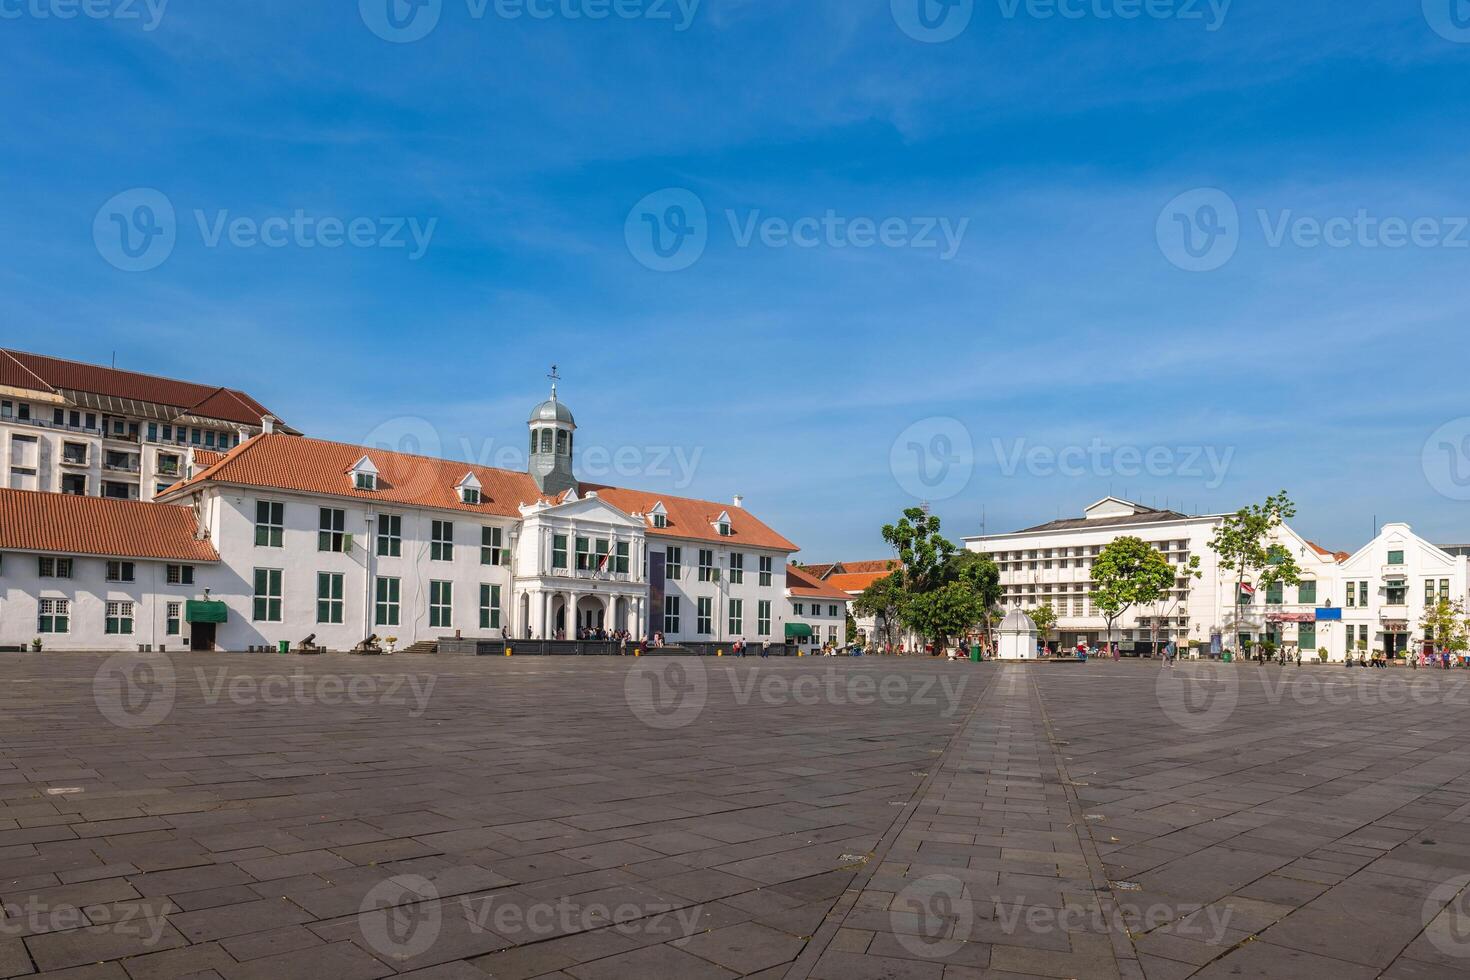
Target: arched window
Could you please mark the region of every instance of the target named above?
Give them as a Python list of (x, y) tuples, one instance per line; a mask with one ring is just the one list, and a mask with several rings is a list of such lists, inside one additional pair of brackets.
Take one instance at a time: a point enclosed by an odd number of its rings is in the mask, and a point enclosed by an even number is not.
[(545, 454), (550, 454), (553, 450), (553, 441), (552, 428), (541, 429), (541, 447), (540, 451)]
[(530, 432), (530, 453), (534, 455), (537, 451), (537, 430), (533, 429)]
[(569, 442), (568, 437), (569, 433), (565, 430), (558, 430), (556, 436), (556, 451), (557, 455), (562, 456), (568, 455), (568, 448)]

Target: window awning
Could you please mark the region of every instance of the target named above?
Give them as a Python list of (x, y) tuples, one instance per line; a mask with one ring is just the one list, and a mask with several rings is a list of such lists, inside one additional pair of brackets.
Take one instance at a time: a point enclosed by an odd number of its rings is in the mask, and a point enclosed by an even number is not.
[(224, 602), (216, 601), (210, 601), (188, 600), (185, 606), (185, 621), (191, 623), (226, 623), (228, 608)]
[(799, 637), (809, 637), (813, 635), (813, 630), (811, 626), (801, 623), (787, 623), (785, 627), (785, 631), (787, 639)]

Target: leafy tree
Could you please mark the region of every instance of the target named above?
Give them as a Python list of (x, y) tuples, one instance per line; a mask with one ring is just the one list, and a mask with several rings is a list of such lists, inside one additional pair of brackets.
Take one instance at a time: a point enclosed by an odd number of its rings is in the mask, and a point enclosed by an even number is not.
[(1094, 586), (1092, 601), (1103, 614), (1107, 625), (1107, 639), (1112, 642), (1116, 623), (1131, 607), (1159, 602), (1173, 588), (1177, 571), (1158, 550), (1137, 537), (1125, 536), (1111, 541), (1095, 559), (1092, 571)]
[(872, 637), (874, 642), (892, 646), (898, 642), (897, 630), (903, 623), (903, 609), (907, 596), (902, 584), (901, 575), (889, 574), (874, 581), (857, 597), (851, 607), (856, 615), (875, 619), (875, 628), (882, 635)]
[(963, 581), (955, 580), (928, 591), (911, 596), (906, 612), (906, 620), (921, 636), (934, 640), (937, 652), (948, 637), (963, 635), (981, 621), (985, 610), (981, 597)]
[(1447, 648), (1454, 652), (1463, 652), (1470, 648), (1470, 632), (1467, 628), (1465, 604), (1460, 600), (1452, 601), (1442, 596), (1435, 605), (1426, 609), (1420, 624), (1425, 640), (1434, 642), (1436, 649)]
[(1170, 591), (1161, 602), (1158, 613), (1155, 617), (1151, 632), (1155, 643), (1159, 640), (1159, 620), (1162, 619), (1166, 624), (1188, 600), (1190, 588), (1190, 580), (1199, 580), (1202, 576), (1199, 556), (1191, 555), (1184, 566), (1176, 570), (1176, 577), (1186, 580), (1185, 586), (1177, 593)]
[(1297, 513), (1295, 506), (1285, 490), (1266, 499), (1263, 504), (1252, 504), (1225, 518), (1209, 543), (1222, 567), (1234, 571), (1236, 579), (1236, 619), (1238, 632), (1240, 599), (1246, 579), (1252, 571), (1257, 573), (1256, 588), (1265, 589), (1277, 584), (1299, 584), (1300, 568), (1288, 549), (1271, 541), (1271, 534)]
[(1049, 602), (1025, 612), (1036, 625), (1040, 638), (1044, 641), (1048, 638), (1057, 621), (1057, 613)]
[(898, 554), (902, 584), (911, 594), (920, 594), (935, 589), (944, 582), (947, 567), (957, 551), (956, 546), (940, 534), (941, 520), (920, 508), (908, 508), (897, 524), (883, 526), (882, 535)]

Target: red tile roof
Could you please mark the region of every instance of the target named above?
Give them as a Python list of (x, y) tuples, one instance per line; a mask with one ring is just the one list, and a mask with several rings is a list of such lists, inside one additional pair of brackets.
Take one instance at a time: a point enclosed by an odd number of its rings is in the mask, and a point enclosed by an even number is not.
[(233, 422), (258, 426), (269, 410), (245, 393), (237, 390), (182, 381), (7, 349), (0, 349), (0, 384), (46, 391), (65, 389), (170, 406), (186, 413)]
[(1307, 541), (1307, 544), (1322, 557), (1332, 558), (1335, 562), (1340, 563), (1345, 561), (1352, 557), (1350, 553), (1344, 552), (1332, 552), (1311, 541)]
[(846, 601), (851, 598), (847, 593), (819, 580), (808, 572), (795, 565), (787, 564), (787, 590), (795, 597), (828, 599)]
[[(394, 504), (450, 510), (520, 519), (519, 506), (544, 499), (532, 477), (526, 473), (295, 436), (264, 434), (248, 439), (197, 475), (168, 489), (169, 497), (211, 483), (325, 494)], [(583, 497), (592, 492), (626, 513), (646, 513), (661, 500), (668, 515), (668, 528), (648, 528), (647, 534), (791, 551), (798, 548), (744, 509), (698, 500), (584, 483), (578, 491)], [(348, 472), (365, 455), (378, 468), (378, 490), (357, 490)], [(464, 504), (454, 489), (466, 473), (474, 473), (481, 485), (481, 504)], [(722, 512), (730, 516), (732, 535), (720, 536), (713, 525)]]
[(828, 584), (849, 594), (861, 593), (875, 582), (884, 578), (900, 564), (895, 558), (869, 561), (840, 562), (835, 566), (838, 570), (828, 574), (824, 580)]
[(194, 562), (216, 562), (220, 558), (211, 543), (196, 539), (197, 524), (192, 509), (188, 507), (45, 492), (0, 489), (0, 550), (28, 551), (73, 555), (166, 559)]
[(193, 452), (193, 462), (196, 467), (204, 468), (212, 465), (223, 459), (224, 454), (220, 452), (196, 448)]

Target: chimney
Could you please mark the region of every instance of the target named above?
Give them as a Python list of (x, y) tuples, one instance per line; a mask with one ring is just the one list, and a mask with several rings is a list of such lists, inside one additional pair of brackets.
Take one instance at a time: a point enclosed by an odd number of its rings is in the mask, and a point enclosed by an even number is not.
[(277, 420), (274, 416), (267, 414), (262, 417), (261, 422), (261, 426), (263, 434), (274, 434)]
[(744, 499), (743, 495), (736, 494), (733, 499), (733, 506), (738, 509), (743, 509), (743, 505)]

